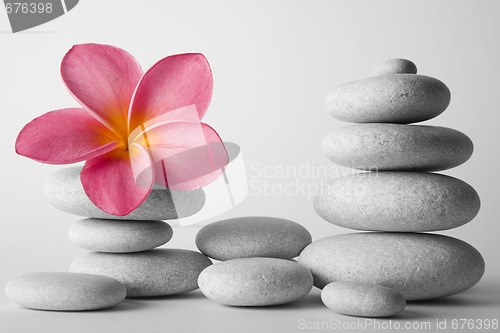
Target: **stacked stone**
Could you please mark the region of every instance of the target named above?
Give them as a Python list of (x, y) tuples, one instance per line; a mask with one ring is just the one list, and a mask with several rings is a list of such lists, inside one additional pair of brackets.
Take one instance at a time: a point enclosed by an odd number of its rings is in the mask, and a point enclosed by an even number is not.
[(198, 289), (197, 279), (202, 270), (212, 264), (211, 260), (201, 253), (185, 249), (157, 248), (172, 239), (173, 231), (169, 224), (162, 221), (192, 215), (201, 209), (205, 202), (205, 196), (202, 190), (175, 193), (175, 204), (172, 199), (172, 192), (167, 189), (154, 189), (144, 203), (127, 216), (121, 217), (106, 214), (92, 204), (85, 194), (80, 181), (81, 167), (72, 167), (61, 170), (53, 175), (46, 184), (46, 196), (53, 205), (63, 211), (87, 217), (71, 225), (68, 234), (70, 241), (78, 246), (91, 251), (75, 259), (70, 266), (70, 273), (53, 272), (28, 274), (14, 279), (7, 285), (6, 292), (10, 299), (25, 307), (37, 309), (62, 311), (91, 310), (112, 306), (120, 302), (126, 297), (151, 297), (177, 294)]
[(456, 178), (432, 172), (449, 169), (464, 163), (472, 154), (473, 144), (465, 134), (450, 128), (409, 124), (434, 118), (446, 109), (450, 101), (450, 91), (444, 83), (432, 77), (417, 74), (416, 66), (410, 60), (394, 59), (383, 63), (371, 77), (342, 85), (329, 93), (326, 103), (329, 114), (340, 120), (356, 123), (329, 133), (323, 141), (323, 151), (331, 161), (344, 166), (366, 171), (333, 180), (321, 189), (314, 201), (315, 210), (326, 221), (343, 227), (374, 232), (346, 234), (328, 237), (314, 242), (301, 253), (298, 261), (312, 270), (315, 285), (322, 289), (322, 299), (327, 306), (344, 314), (367, 316), (388, 316), (403, 310), (406, 300), (420, 300), (437, 298), (457, 293), (469, 288), (479, 281), (484, 271), (484, 260), (478, 251), (463, 241), (442, 235), (421, 233), (456, 228), (472, 220), (480, 209), (479, 196), (471, 186)]
[(311, 271), (293, 260), (311, 241), (311, 235), (302, 225), (289, 220), (277, 218), (252, 216), (229, 219), (212, 223), (202, 228), (196, 236), (196, 244), (199, 250), (206, 255), (216, 260), (223, 261), (206, 268), (200, 275), (198, 281), (200, 289), (204, 295), (213, 300), (226, 305), (237, 306), (268, 306), (288, 303), (299, 299), (308, 294), (313, 285), (313, 279)]

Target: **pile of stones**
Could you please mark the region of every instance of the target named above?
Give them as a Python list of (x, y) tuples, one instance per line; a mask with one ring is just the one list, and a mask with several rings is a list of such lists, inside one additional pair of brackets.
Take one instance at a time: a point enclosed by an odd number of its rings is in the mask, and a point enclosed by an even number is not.
[(475, 218), (480, 208), (479, 196), (471, 186), (456, 178), (432, 172), (452, 168), (465, 162), (472, 155), (473, 145), (467, 135), (450, 128), (407, 124), (431, 119), (444, 111), (450, 102), (450, 91), (444, 83), (432, 77), (416, 74), (417, 68), (410, 60), (394, 59), (383, 63), (371, 77), (342, 85), (329, 93), (325, 104), (330, 114), (340, 120), (357, 123), (333, 131), (326, 136), (322, 145), (324, 153), (332, 161), (343, 166), (365, 171), (336, 179), (326, 184), (314, 199), (315, 210), (326, 221), (343, 227), (371, 232), (345, 234), (332, 236), (314, 242), (304, 249), (298, 262), (311, 269), (316, 287), (322, 288), (322, 299), (328, 307), (345, 314), (375, 317), (393, 315), (405, 309), (405, 300), (425, 300), (451, 295), (469, 288), (479, 281), (484, 271), (484, 260), (478, 251), (463, 241), (443, 235), (422, 233), (459, 227)]
[(309, 270), (292, 259), (297, 257), (306, 246), (311, 243), (311, 235), (301, 224), (288, 220), (279, 218), (254, 216), (228, 219), (212, 223), (205, 226), (199, 231), (196, 237), (196, 245), (202, 253), (220, 262), (206, 268), (200, 275), (198, 279), (199, 288), (206, 297), (222, 304), (234, 306), (266, 306), (283, 304), (298, 300), (308, 294), (313, 286), (313, 277)]
[(92, 251), (75, 259), (70, 266), (70, 272), (47, 272), (26, 274), (13, 279), (6, 285), (6, 294), (13, 301), (27, 308), (63, 311), (90, 310), (105, 308), (119, 303), (126, 297), (146, 297), (172, 295), (198, 289), (197, 279), (202, 270), (212, 264), (211, 260), (199, 252), (183, 249), (164, 248), (156, 249), (172, 239), (173, 231), (170, 225), (162, 220), (169, 220), (194, 214), (203, 207), (205, 198), (203, 190), (175, 193), (175, 204), (170, 190), (163, 188), (154, 189), (144, 203), (127, 216), (121, 217), (106, 214), (92, 204), (85, 194), (80, 181), (80, 167), (70, 167), (58, 171), (46, 183), (46, 196), (53, 205), (63, 211), (88, 217), (73, 224), (70, 228), (68, 234), (70, 241), (79, 247)]
[[(93, 205), (84, 193), (79, 177), (81, 168), (74, 167), (59, 170), (46, 183), (46, 195), (51, 204), (63, 211), (87, 217), (74, 223), (69, 229), (68, 236), (72, 243), (91, 252), (82, 255), (73, 261), (68, 272), (47, 272), (26, 274), (12, 279), (6, 287), (7, 296), (13, 301), (24, 307), (43, 310), (70, 311), (103, 309), (117, 304), (127, 297), (152, 297), (179, 294), (200, 288), (203, 294), (209, 298), (223, 304), (235, 306), (264, 306), (282, 304), (297, 300), (308, 294), (313, 286), (313, 278), (310, 270), (293, 260), (312, 241), (310, 233), (300, 224), (284, 219), (269, 217), (242, 217), (219, 221), (202, 227), (196, 237), (196, 245), (202, 253), (185, 249), (157, 248), (167, 243), (173, 237), (173, 230), (169, 224), (163, 221), (194, 214), (203, 207), (205, 198), (202, 190), (175, 194), (175, 205), (171, 198), (173, 194), (167, 189), (154, 189), (146, 201), (129, 215), (121, 217), (106, 214)], [(219, 262), (213, 265), (209, 257)]]
[(431, 172), (449, 169), (464, 163), (472, 154), (473, 144), (465, 134), (449, 128), (407, 124), (431, 119), (444, 111), (450, 102), (450, 92), (444, 83), (431, 77), (416, 74), (416, 66), (408, 60), (394, 59), (380, 65), (373, 77), (339, 86), (327, 96), (327, 108), (334, 118), (357, 123), (332, 132), (323, 140), (323, 150), (329, 159), (341, 165), (365, 171), (331, 181), (324, 186), (313, 201), (316, 212), (327, 221), (340, 226), (369, 232), (335, 235), (312, 242), (311, 234), (301, 225), (286, 219), (258, 216), (233, 218), (212, 223), (201, 228), (196, 237), (196, 245), (200, 252), (183, 249), (159, 248), (173, 237), (173, 229), (164, 221), (190, 216), (202, 209), (205, 203), (204, 190), (174, 193), (166, 188), (154, 188), (145, 202), (129, 215), (118, 217), (104, 213), (91, 203), (84, 192), (80, 180), (81, 167), (61, 169), (47, 182), (46, 191), (49, 201), (60, 210), (86, 217), (69, 227), (69, 238), (76, 246), (92, 251), (74, 259), (69, 272), (33, 273), (14, 278), (6, 287), (7, 297), (22, 306), (35, 309), (67, 311), (100, 309), (117, 304), (127, 297), (150, 297), (178, 294), (199, 288), (206, 297), (222, 304), (234, 306), (271, 306), (295, 301), (307, 295), (314, 285), (322, 290), (321, 297), (326, 306), (342, 314), (372, 317), (391, 316), (404, 310), (407, 300), (426, 300), (454, 294), (469, 288), (479, 281), (484, 271), (484, 261), (479, 252), (467, 243), (451, 237), (426, 232), (456, 228), (472, 220), (480, 210), (479, 196), (473, 188), (459, 179)]

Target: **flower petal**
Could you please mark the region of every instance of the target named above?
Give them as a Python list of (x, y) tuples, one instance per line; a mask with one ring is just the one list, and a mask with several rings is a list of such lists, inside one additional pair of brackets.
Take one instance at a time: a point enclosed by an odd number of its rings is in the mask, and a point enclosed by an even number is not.
[(199, 121), (205, 114), (210, 103), (213, 86), (212, 73), (208, 62), (202, 54), (181, 54), (167, 57), (161, 60), (148, 70), (141, 80), (134, 94), (129, 115), (129, 128), (133, 130), (149, 120), (163, 114), (191, 105), (195, 105), (199, 119), (192, 119), (191, 115), (172, 114), (172, 120)]
[(61, 62), (61, 75), (68, 89), (78, 102), (100, 121), (111, 129), (119, 133), (125, 141), (128, 133), (127, 127), (129, 105), (135, 89), (143, 74), (141, 67), (131, 55), (122, 49), (110, 45), (92, 44), (74, 45)]
[(199, 122), (168, 122), (154, 125), (147, 129), (136, 138), (135, 142), (147, 148), (153, 159), (155, 171), (155, 181), (159, 184), (175, 190), (192, 190), (204, 187), (214, 181), (221, 175), (229, 160), (225, 147), (217, 133), (209, 125)]
[(33, 120), (22, 129), (17, 138), (15, 146), (17, 153), (40, 162), (51, 164), (69, 164), (78, 162), (92, 158), (106, 153), (116, 148), (118, 145), (117, 137), (108, 129), (84, 110), (80, 108), (69, 108), (49, 112)]
[[(148, 153), (146, 149), (136, 144), (129, 146), (129, 151), (118, 149), (106, 154), (87, 161), (80, 175), (81, 181), (86, 194), (95, 205), (105, 212), (114, 215), (123, 216), (128, 214), (137, 208), (147, 197), (151, 191), (154, 180), (154, 175), (151, 168), (151, 161)], [(136, 183), (133, 165), (143, 167), (143, 171), (141, 175), (141, 187)]]
[(143, 123), (138, 127), (130, 131), (128, 139), (129, 143), (134, 141), (137, 136), (142, 134), (144, 130), (158, 124), (170, 122), (174, 121), (178, 121), (199, 122), (199, 117), (195, 105), (190, 105), (185, 107), (184, 107), (170, 111), (166, 113), (155, 117)]

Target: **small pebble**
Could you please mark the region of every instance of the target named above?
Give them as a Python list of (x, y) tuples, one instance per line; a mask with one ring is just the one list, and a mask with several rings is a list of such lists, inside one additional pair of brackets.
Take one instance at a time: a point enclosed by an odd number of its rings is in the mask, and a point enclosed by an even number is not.
[(395, 74), (417, 74), (417, 68), (415, 64), (411, 61), (406, 59), (396, 58), (398, 59), (391, 59), (384, 62), (375, 69), (373, 75), (378, 76), (376, 75)]
[(334, 118), (344, 121), (358, 123), (400, 123), (404, 124), (418, 122), (431, 119), (442, 113), (450, 103), (451, 95), (450, 91), (444, 83), (432, 77), (415, 74), (398, 74), (396, 75), (380, 75), (344, 84), (332, 90), (327, 96), (325, 103), (328, 113)]
[(314, 277), (314, 284), (319, 288), (323, 288), (328, 284), (335, 281), (346, 281), (381, 285), (392, 288), (400, 292), (408, 300), (421, 300), (438, 298), (454, 294), (465, 290), (476, 284), (481, 278), (484, 272), (485, 264), (481, 255), (475, 248), (463, 241), (443, 235), (420, 233), (399, 233), (367, 232), (331, 236), (315, 241), (303, 250), (297, 261), (310, 269)]
[(105, 276), (90, 274), (59, 272), (41, 272), (39, 273), (29, 273), (12, 279), (6, 286), (5, 291), (8, 298), (23, 307), (40, 310), (63, 311), (73, 311), (94, 310), (106, 308), (116, 305), (126, 298), (126, 289), (119, 281)]
[(313, 279), (310, 271), (299, 264), (289, 260), (273, 258), (245, 258), (225, 261), (213, 265), (205, 269), (200, 275), (198, 281), (201, 291), (206, 297), (222, 304), (234, 306), (266, 306), (283, 304), (295, 301), (307, 295), (313, 286)]
[(163, 188), (164, 189), (153, 188), (150, 195), (139, 207), (129, 214), (125, 216), (117, 216), (105, 213), (91, 202), (85, 193), (80, 180), (81, 167), (68, 167), (59, 170), (48, 179), (45, 185), (45, 196), (52, 205), (61, 211), (76, 215), (85, 217), (111, 219), (138, 220), (168, 220), (191, 216), (201, 210), (205, 204), (205, 194), (202, 189), (191, 191), (176, 191)]
[(332, 161), (343, 166), (364, 170), (375, 170), (382, 171), (386, 170), (403, 171), (436, 171), (449, 169), (458, 166), (469, 159), (473, 151), (473, 143), (466, 135), (456, 130), (442, 127), (378, 123), (358, 124), (343, 127), (329, 133), (323, 141), (322, 148), (326, 156)]
[(206, 255), (217, 260), (225, 260), (241, 258), (258, 257), (268, 257), (275, 258), (290, 259), (298, 256), (304, 247), (311, 243), (312, 239), (310, 233), (301, 225), (295, 222), (288, 220), (279, 218), (259, 216), (233, 218), (212, 223), (205, 226), (199, 231), (196, 237), (196, 244), (199, 250)]
[(68, 237), (72, 243), (82, 248), (93, 251), (118, 253), (135, 252), (143, 251), (155, 248), (169, 242), (174, 232), (168, 223), (161, 221), (148, 221), (116, 220), (88, 218), (76, 222), (69, 228)]
[(406, 301), (403, 295), (399, 292), (393, 289), (379, 285), (359, 283), (343, 281), (339, 281), (330, 283), (324, 287), (321, 293), (321, 298), (324, 304), (329, 308), (339, 313), (352, 316), (373, 317), (385, 317), (392, 316), (403, 311), (406, 305)]
[(181, 249), (155, 249), (133, 253), (123, 253), (117, 254), (111, 253), (93, 252), (85, 254), (75, 259), (71, 264), (70, 271), (75, 272), (98, 274), (111, 277), (123, 283), (127, 289), (127, 297), (145, 297), (171, 295), (198, 289), (197, 279), (202, 270), (212, 264), (209, 258), (198, 252)]
[(443, 230), (456, 228), (469, 222), (476, 216), (480, 207), (480, 200), (476, 191), (468, 184), (458, 179), (448, 176), (439, 174), (418, 172), (412, 172), (380, 171), (382, 172), (364, 172), (337, 178), (325, 184), (314, 198), (314, 207), (319, 216), (331, 223), (348, 228), (360, 230), (401, 232), (419, 232)]

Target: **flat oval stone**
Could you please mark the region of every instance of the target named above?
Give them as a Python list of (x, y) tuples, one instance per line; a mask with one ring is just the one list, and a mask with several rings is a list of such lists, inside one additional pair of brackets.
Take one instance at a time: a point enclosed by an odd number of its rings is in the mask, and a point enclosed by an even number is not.
[(162, 221), (149, 221), (118, 220), (87, 218), (76, 222), (69, 228), (68, 235), (71, 242), (79, 247), (93, 251), (118, 253), (137, 252), (152, 249), (167, 243), (173, 235), (173, 231), (170, 225)]
[(40, 310), (65, 311), (74, 311), (93, 310), (111, 307), (121, 302), (126, 296), (126, 288), (118, 281), (109, 277), (90, 274), (59, 272), (42, 272), (38, 273), (31, 273), (19, 276), (8, 282), (5, 289), (6, 294), (9, 299), (23, 307)]
[(205, 226), (199, 231), (196, 237), (196, 244), (199, 250), (206, 255), (217, 260), (225, 260), (241, 258), (258, 257), (268, 257), (275, 258), (290, 259), (298, 256), (304, 247), (311, 243), (312, 239), (310, 233), (301, 225), (295, 222), (288, 220), (279, 218), (259, 216), (232, 218), (212, 223)]
[(454, 294), (466, 290), (478, 282), (483, 275), (485, 266), (484, 261), (480, 253), (470, 245), (460, 240), (443, 235), (419, 233), (392, 233), (372, 232), (370, 233), (356, 233), (331, 236), (314, 242), (304, 249), (299, 257), (299, 263), (309, 268), (313, 272), (315, 286), (322, 288), (333, 281), (347, 281), (372, 284), (378, 284), (400, 291), (407, 300), (420, 300), (438, 298)]
[(324, 287), (321, 293), (321, 298), (324, 304), (329, 308), (339, 313), (352, 316), (373, 317), (385, 317), (392, 316), (404, 310), (406, 303), (404, 296), (397, 290), (379, 285), (342, 281), (338, 281), (330, 283)]
[(365, 172), (337, 178), (325, 184), (315, 197), (313, 202), (315, 210), (322, 218), (331, 223), (348, 228), (360, 230), (407, 232), (419, 232), (443, 230), (455, 228), (465, 224), (473, 219), (479, 211), (480, 201), (478, 194), (470, 185), (458, 179), (446, 175), (418, 172), (386, 172)]
[(415, 64), (411, 61), (406, 59), (396, 58), (398, 59), (391, 59), (384, 62), (377, 67), (372, 75), (400, 74), (417, 74), (417, 68)]
[(466, 135), (456, 130), (444, 127), (375, 123), (371, 124), (357, 124), (343, 127), (329, 133), (324, 139), (322, 145), (323, 152), (331, 161), (344, 166), (364, 170), (422, 171), (434, 171), (450, 169), (463, 163), (469, 159), (473, 151), (473, 143)]
[(412, 123), (426, 120), (436, 117), (444, 111), (449, 104), (451, 96), (449, 89), (444, 83), (432, 77), (415, 74), (395, 74), (376, 76), (344, 84), (331, 91), (327, 96), (325, 104), (330, 115), (339, 120), (358, 123), (384, 122), (395, 123)]
[(139, 207), (129, 214), (124, 216), (117, 216), (105, 213), (90, 201), (84, 191), (80, 179), (81, 167), (68, 167), (58, 171), (48, 179), (45, 185), (45, 193), (46, 197), (51, 204), (62, 211), (72, 214), (85, 217), (115, 219), (136, 220), (165, 220), (181, 218), (193, 215), (202, 209), (205, 203), (205, 194), (202, 189), (191, 191), (177, 191), (166, 189), (153, 189), (148, 197)]
[(288, 303), (306, 296), (313, 286), (313, 279), (311, 273), (307, 268), (289, 260), (273, 258), (244, 258), (231, 260), (215, 264), (205, 269), (200, 275), (198, 281), (201, 291), (206, 297), (222, 304), (236, 306), (268, 306)]
[(127, 297), (143, 297), (171, 295), (198, 289), (197, 279), (202, 270), (211, 264), (211, 260), (199, 252), (181, 249), (155, 249), (141, 252), (116, 254), (97, 252), (87, 253), (75, 259), (70, 266), (70, 271), (75, 272), (98, 274), (111, 277), (123, 283), (127, 289)]

